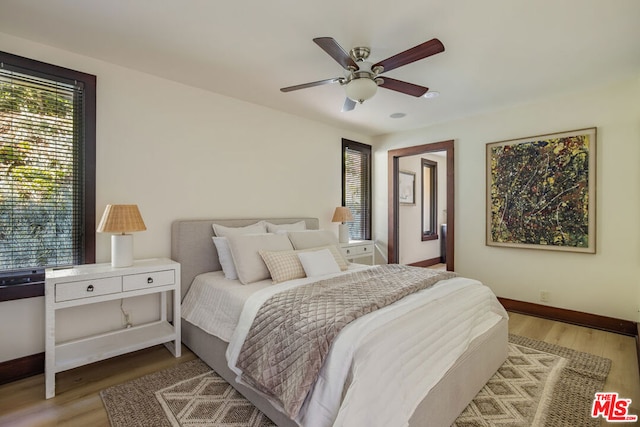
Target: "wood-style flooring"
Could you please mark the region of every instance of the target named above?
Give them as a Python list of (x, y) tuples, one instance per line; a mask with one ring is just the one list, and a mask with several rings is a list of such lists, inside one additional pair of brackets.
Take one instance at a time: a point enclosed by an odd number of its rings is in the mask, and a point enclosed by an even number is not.
[[(109, 423), (99, 393), (102, 389), (196, 358), (194, 354), (183, 346), (183, 357), (176, 359), (162, 345), (111, 359), (57, 374), (56, 397), (48, 400), (44, 399), (44, 374), (0, 386), (0, 426), (25, 427), (50, 426), (107, 427)], [(612, 359), (613, 364), (604, 391), (616, 391), (621, 397), (633, 399), (631, 414), (640, 414), (640, 381), (634, 338), (519, 314), (510, 313), (509, 329), (512, 333)]]

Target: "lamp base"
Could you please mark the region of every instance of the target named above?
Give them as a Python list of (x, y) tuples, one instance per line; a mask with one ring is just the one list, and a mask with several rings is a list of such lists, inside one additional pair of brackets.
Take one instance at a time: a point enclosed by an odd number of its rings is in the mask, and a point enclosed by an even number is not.
[(339, 243), (348, 243), (350, 239), (348, 224), (344, 222), (339, 224)]
[(112, 261), (111, 263), (113, 267), (128, 267), (133, 265), (133, 235), (129, 234), (114, 234), (111, 238), (111, 257)]

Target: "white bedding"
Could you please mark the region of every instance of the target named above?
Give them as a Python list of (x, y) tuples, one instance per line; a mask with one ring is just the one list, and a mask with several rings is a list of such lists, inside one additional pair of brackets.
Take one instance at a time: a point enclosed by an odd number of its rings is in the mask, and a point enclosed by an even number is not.
[[(303, 406), (297, 421), (306, 427), (345, 426), (406, 426), (417, 405), (467, 348), (472, 340), (486, 331), (507, 315), (489, 288), (472, 279), (456, 278), (440, 282), (432, 287), (409, 296), (387, 307), (364, 316), (344, 328), (337, 337), (312, 392)], [(183, 317), (206, 331), (224, 339), (233, 320), (239, 323), (230, 337), (227, 357), (230, 368), (237, 374), (242, 373), (235, 365), (242, 344), (259, 306), (274, 293), (313, 281), (312, 279), (299, 279), (271, 286), (269, 281), (256, 284), (256, 289), (238, 291), (243, 295), (226, 296), (229, 303), (213, 302), (219, 308), (199, 309), (188, 308), (188, 297), (183, 304)], [(219, 311), (215, 321), (196, 318), (208, 311)], [(200, 324), (223, 325), (224, 332), (207, 330)], [(213, 297), (203, 297), (205, 290), (195, 291), (197, 295), (191, 300), (201, 302)], [(238, 311), (239, 299), (249, 294), (241, 315)], [(342, 388), (346, 381), (349, 388)]]
[[(262, 289), (273, 286), (271, 279), (263, 280), (245, 286), (237, 280), (226, 279), (222, 270), (198, 275), (193, 282), (181, 305), (182, 318), (197, 326), (206, 332), (223, 340), (229, 342), (238, 322), (245, 303), (252, 294)], [(318, 279), (305, 278), (286, 282), (293, 285), (313, 282)], [(348, 271), (353, 271), (369, 267), (359, 264), (350, 264)]]
[(249, 296), (257, 291), (272, 286), (271, 280), (264, 280), (247, 285), (243, 285), (237, 280), (226, 279), (222, 270), (198, 275), (193, 282), (181, 305), (182, 318), (197, 326), (206, 332), (223, 340), (229, 342), (240, 317), (244, 305)]

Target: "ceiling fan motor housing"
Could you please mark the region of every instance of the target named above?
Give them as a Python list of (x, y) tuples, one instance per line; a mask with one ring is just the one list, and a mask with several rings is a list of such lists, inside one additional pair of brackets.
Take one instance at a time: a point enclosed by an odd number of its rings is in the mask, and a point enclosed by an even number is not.
[(370, 53), (370, 48), (366, 47), (356, 47), (351, 49), (350, 53), (350, 57), (356, 62), (360, 62), (365, 60), (369, 57)]

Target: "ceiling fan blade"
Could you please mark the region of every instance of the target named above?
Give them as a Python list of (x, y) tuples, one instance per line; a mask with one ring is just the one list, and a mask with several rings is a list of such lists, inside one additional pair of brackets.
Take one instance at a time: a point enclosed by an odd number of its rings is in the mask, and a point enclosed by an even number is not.
[(341, 78), (335, 78), (328, 79), (302, 84), (287, 87), (279, 89), (283, 92), (287, 92), (318, 86), (328, 84), (336, 83), (341, 81)]
[(344, 112), (350, 111), (354, 109), (356, 104), (357, 103), (349, 98), (346, 98), (343, 106), (341, 111)]
[(442, 52), (445, 50), (444, 45), (437, 39), (435, 38), (414, 47), (377, 63), (373, 65), (372, 69), (378, 66), (383, 66), (383, 73), (391, 70)]
[(423, 96), (428, 90), (429, 88), (418, 85), (394, 79), (386, 77), (381, 77), (383, 81), (379, 86), (388, 89), (403, 93), (409, 95), (417, 97)]
[(322, 37), (318, 38), (315, 38), (312, 40), (328, 54), (345, 69), (348, 70), (352, 68), (356, 70), (359, 68), (356, 63), (349, 55), (333, 38), (329, 37)]

